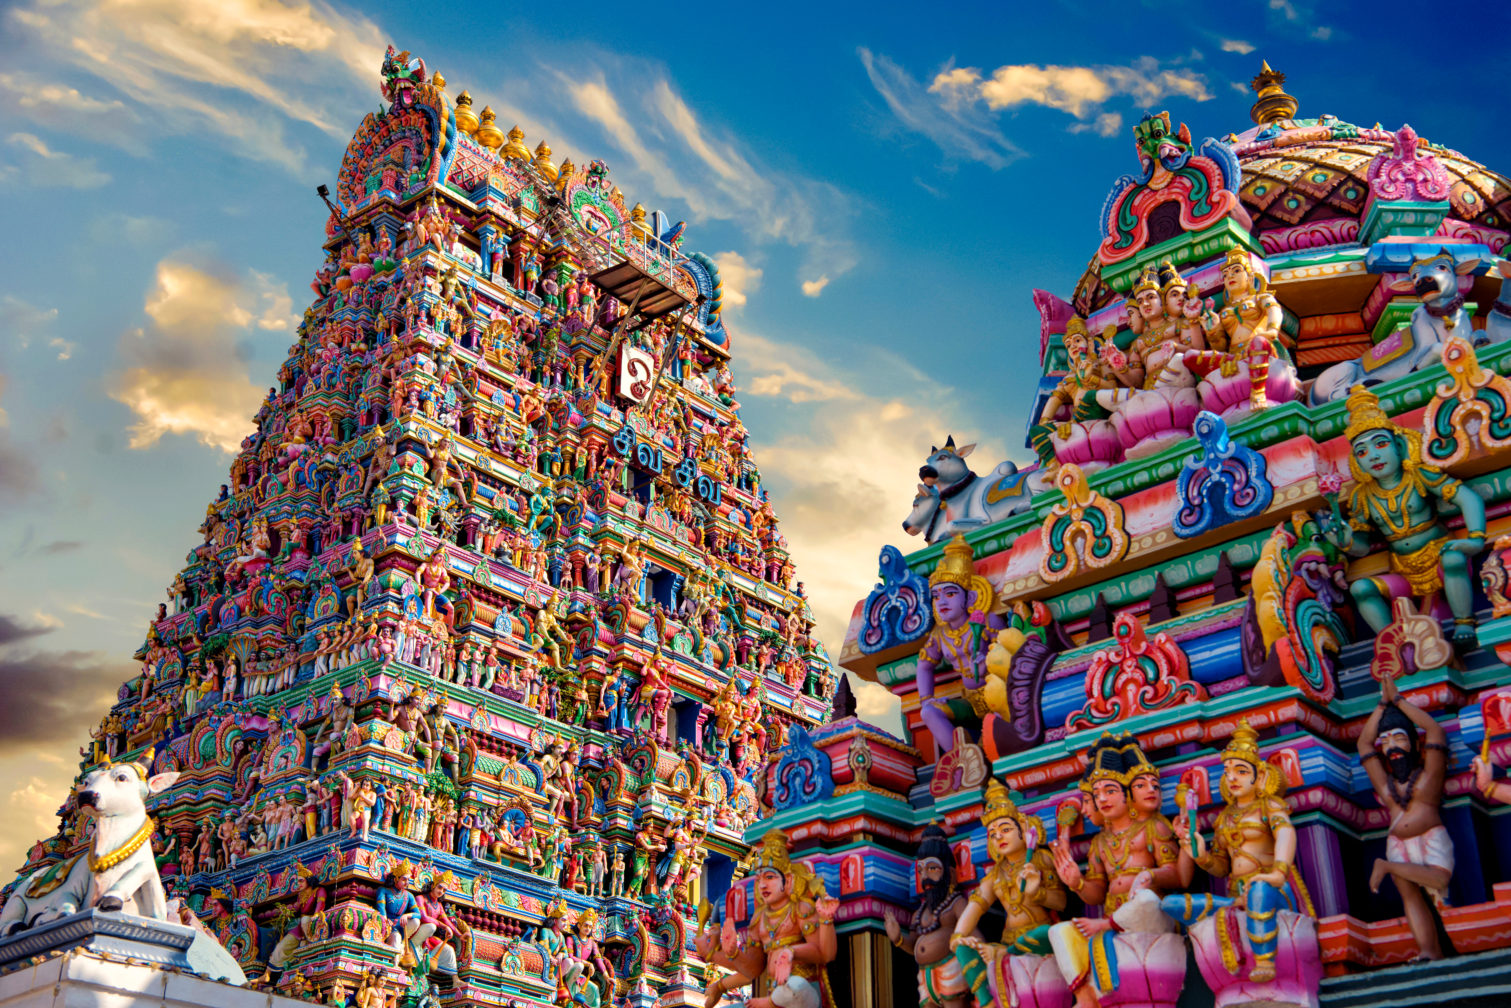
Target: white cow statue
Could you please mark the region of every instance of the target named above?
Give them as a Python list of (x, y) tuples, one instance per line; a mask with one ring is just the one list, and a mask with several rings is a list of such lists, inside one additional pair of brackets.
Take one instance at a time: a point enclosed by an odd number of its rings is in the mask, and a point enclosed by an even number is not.
[(168, 920), (167, 904), (150, 843), (154, 825), (146, 813), (145, 798), (171, 786), (179, 778), (177, 771), (148, 776), (151, 753), (141, 763), (113, 763), (90, 772), (77, 787), (78, 806), (93, 816), (95, 824), (93, 843), (83, 855), (40, 869), (18, 883), (0, 913), (0, 935), (8, 935), (90, 908), (128, 913), (159, 920)]

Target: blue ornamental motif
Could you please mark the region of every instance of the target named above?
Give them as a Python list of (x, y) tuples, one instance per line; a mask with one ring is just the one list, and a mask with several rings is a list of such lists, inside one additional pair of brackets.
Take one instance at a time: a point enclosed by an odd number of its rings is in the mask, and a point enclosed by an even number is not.
[(928, 584), (923, 576), (910, 570), (901, 552), (889, 545), (882, 548), (879, 559), (879, 570), (882, 581), (869, 594), (864, 605), (862, 623), (858, 638), (858, 646), (863, 653), (871, 654), (921, 639), (931, 629), (932, 617)]
[(1193, 431), (1201, 446), (1201, 454), (1186, 462), (1177, 483), (1178, 503), (1173, 525), (1174, 533), (1183, 538), (1191, 538), (1233, 522), (1262, 514), (1272, 503), (1274, 492), (1266, 474), (1266, 461), (1261, 453), (1231, 441), (1225, 421), (1211, 412), (1201, 411), (1194, 422)]
[(779, 811), (831, 797), (834, 787), (829, 756), (816, 748), (806, 730), (795, 723), (789, 733), (789, 741), (777, 766), (774, 806)]

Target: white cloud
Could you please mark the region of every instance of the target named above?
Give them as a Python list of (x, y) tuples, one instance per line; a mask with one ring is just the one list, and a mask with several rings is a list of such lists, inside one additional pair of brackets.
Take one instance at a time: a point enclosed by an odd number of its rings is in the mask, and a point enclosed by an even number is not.
[(236, 342), (251, 330), (287, 331), (294, 323), (288, 290), (268, 276), (251, 270), (245, 281), (219, 276), (186, 263), (165, 259), (157, 265), (153, 287), (146, 295), (143, 308), (153, 325), (127, 332), (120, 347), (124, 366), (113, 378), (111, 395), (131, 409), (138, 419), (130, 429), (129, 447), (148, 449), (167, 434), (184, 434), (229, 453), (238, 449), (265, 394), (238, 359)]
[[(244, 156), (279, 164), (302, 177), (307, 171), (303, 147), (287, 134), (286, 123), (302, 124), (338, 139), (349, 135), (354, 125), (349, 112), (357, 95), (373, 96), (385, 38), (375, 24), (364, 17), (347, 15), (322, 2), (286, 3), (279, 0), (225, 0), (211, 5), (195, 0), (138, 0), (100, 3), (89, 0), (35, 0), (8, 13), (8, 21), (53, 65), (87, 73), (111, 86), (126, 100), (121, 117), (134, 116), (141, 129), (176, 135), (207, 130)], [(112, 99), (97, 99), (58, 83), (33, 115), (45, 106), (68, 110), (59, 128), (79, 130), (98, 119)]]
[(1032, 104), (1063, 111), (1077, 120), (1068, 130), (1111, 136), (1122, 127), (1122, 114), (1103, 107), (1119, 97), (1146, 107), (1170, 96), (1205, 102), (1213, 97), (1203, 77), (1189, 69), (1163, 67), (1151, 57), (1142, 57), (1127, 65), (1074, 66), (1027, 64), (1004, 65), (985, 75), (979, 68), (947, 65), (936, 72), (926, 89), (893, 62), (861, 48), (860, 57), (871, 81), (903, 125), (933, 140), (949, 156), (967, 157), (997, 169), (1023, 154), (1003, 133), (993, 114)]
[(814, 280), (802, 281), (801, 288), (803, 294), (808, 297), (815, 298), (820, 295), (830, 282), (830, 277), (826, 274)]
[(17, 180), (28, 186), (84, 189), (97, 188), (111, 181), (111, 176), (99, 170), (95, 159), (74, 157), (51, 148), (37, 135), (24, 132), (14, 132), (7, 137), (7, 144), (17, 152), (18, 164), (7, 166), (9, 170), (4, 177)]
[(715, 254), (712, 258), (719, 272), (724, 307), (726, 311), (740, 308), (746, 305), (749, 295), (759, 288), (764, 270), (752, 265), (738, 251), (726, 251)]
[(685, 205), (694, 220), (727, 220), (743, 228), (756, 242), (785, 244), (805, 253), (801, 269), (810, 274), (825, 271), (837, 276), (854, 267), (858, 255), (846, 229), (852, 210), (849, 196), (831, 184), (780, 169), (758, 155), (750, 144), (721, 125), (702, 118), (674, 87), (662, 66), (605, 54), (597, 60), (598, 72), (590, 76), (555, 74), (575, 110), (603, 132), (614, 147), (629, 160), (628, 168), (615, 168), (625, 192), (641, 184), (651, 191), (640, 201), (665, 200)]
[(85, 94), (73, 86), (11, 72), (0, 74), (0, 90), (11, 96), (11, 107), (15, 112), (45, 128), (81, 136), (91, 141), (107, 143), (138, 154), (143, 150), (140, 118), (123, 102), (116, 99), (104, 99)]
[(1236, 53), (1242, 55), (1247, 55), (1255, 51), (1255, 46), (1247, 41), (1235, 39), (1220, 39), (1220, 51)]
[(0, 298), (0, 324), (22, 350), (28, 348), (33, 340), (39, 338), (42, 332), (58, 319), (59, 312), (56, 307), (44, 308), (37, 307), (14, 295), (8, 294)]
[(984, 113), (965, 92), (979, 81), (979, 72), (962, 68), (947, 68), (936, 75), (934, 86), (927, 90), (913, 77), (886, 56), (861, 48), (858, 54), (870, 82), (904, 126), (932, 140), (948, 158), (974, 160), (997, 170), (1024, 156), (1024, 152), (1008, 139), (990, 116)]

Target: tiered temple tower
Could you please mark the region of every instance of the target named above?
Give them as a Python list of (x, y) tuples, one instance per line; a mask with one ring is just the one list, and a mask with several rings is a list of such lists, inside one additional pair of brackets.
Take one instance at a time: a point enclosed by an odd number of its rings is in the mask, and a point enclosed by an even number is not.
[[(743, 830), (761, 815), (766, 764), (792, 728), (822, 721), (833, 681), (737, 412), (716, 266), (681, 249), (682, 229), (626, 204), (603, 162), (554, 164), (544, 142), (531, 152), (464, 91), (453, 100), (422, 61), (390, 49), (382, 68), (383, 111), (363, 120), (344, 156), (325, 234), (326, 261), (288, 357), (137, 656), (143, 667), (102, 722), (82, 766), (133, 759), (182, 776), (151, 805), (164, 881), (217, 931), (251, 976), (327, 999), (365, 983), (417, 995), (434, 982), (448, 1005), (702, 1003), (702, 970), (686, 934), (704, 893), (718, 901), (749, 858)], [(88, 821), (69, 798), (58, 834), (33, 848), (27, 869), (75, 855), (87, 841)]]
[[(1267, 916), (1191, 927), (1199, 971), (1186, 974), (1184, 1003), (1283, 1004), (1394, 1005), (1406, 996), (1498, 1005), (1511, 910), (1511, 785), (1484, 780), (1474, 758), (1503, 768), (1511, 755), (1511, 611), (1505, 573), (1511, 540), (1511, 282), (1511, 181), (1412, 130), (1357, 127), (1330, 115), (1304, 119), (1268, 65), (1254, 82), (1253, 127), (1202, 141), (1162, 114), (1135, 126), (1139, 171), (1118, 179), (1105, 204), (1094, 257), (1069, 298), (1033, 291), (1043, 327), (1009, 339), (1037, 343), (1045, 377), (1026, 420), (1038, 467), (976, 474), (953, 439), (930, 448), (905, 527), (927, 540), (916, 552), (882, 551), (881, 584), (857, 605), (839, 663), (900, 696), (910, 749), (851, 719), (824, 726), (781, 756), (772, 825), (809, 840), (808, 860), (839, 895), (851, 970), (877, 978), (852, 1001), (861, 1008), (915, 1004), (912, 942), (937, 922), (944, 895), (909, 923), (924, 878), (912, 851), (932, 821), (948, 835), (957, 885), (970, 891), (994, 868), (984, 822), (1010, 821), (1052, 877), (1047, 845), (1066, 840), (1075, 862), (1049, 916), (1103, 918), (1107, 910), (1082, 898), (1093, 844), (1126, 894), (1140, 863), (1118, 859), (1158, 812), (1217, 841), (1232, 771), (1263, 781), (1270, 821), (1225, 838), (1277, 851), (1251, 863), (1305, 886), (1315, 939), (1283, 911), (1279, 979), (1258, 984)], [(1119, 935), (1101, 960), (1045, 959), (1049, 945), (1013, 947), (1014, 1004), (1061, 1005), (1096, 994), (1102, 1004), (1172, 1004), (1184, 966), (1179, 946), (1165, 974), (1152, 947)], [(1124, 810), (1157, 771), (1161, 797), (1102, 837), (1096, 782), (1124, 784)], [(1195, 853), (1189, 892), (1243, 894), (1218, 861)], [(1406, 806), (1441, 816), (1442, 829), (1387, 843)], [(959, 1003), (1009, 1004), (1007, 970), (993, 970)], [(1378, 972), (1440, 949), (1428, 903), (1459, 957), (1437, 966)], [(999, 903), (1027, 900), (1022, 881), (996, 884)], [(902, 950), (882, 936), (889, 909), (903, 924)], [(1279, 797), (1288, 802), (1295, 843), (1280, 841)], [(985, 919), (985, 941), (1012, 943), (1000, 920)], [(992, 776), (1014, 791), (1012, 804), (983, 793)], [(1402, 911), (1418, 878), (1418, 927)], [(983, 347), (976, 369), (1012, 355)], [(1415, 733), (1415, 756), (1392, 749)]]

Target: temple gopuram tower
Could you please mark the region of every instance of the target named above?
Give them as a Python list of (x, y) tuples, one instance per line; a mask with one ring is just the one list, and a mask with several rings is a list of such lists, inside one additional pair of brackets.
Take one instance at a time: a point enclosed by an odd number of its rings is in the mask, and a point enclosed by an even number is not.
[[(382, 65), (383, 111), (366, 117), (348, 146), (333, 193), (312, 304), (190, 553), (137, 654), (143, 668), (102, 721), (80, 769), (129, 760), (179, 779), (150, 802), (153, 849), (169, 893), (187, 901), (254, 979), (329, 1003), (364, 984), (415, 1000), (433, 984), (445, 1005), (701, 1005), (704, 969), (688, 938), (705, 895), (717, 902), (750, 864), (744, 829), (761, 816), (767, 763), (791, 731), (825, 719), (834, 682), (739, 418), (717, 269), (707, 256), (682, 250), (682, 229), (627, 203), (603, 162), (555, 164), (545, 142), (532, 149), (409, 54), (390, 49)], [(70, 796), (57, 833), (31, 850), (28, 872), (84, 850), (90, 823)]]

